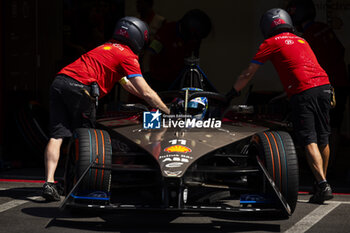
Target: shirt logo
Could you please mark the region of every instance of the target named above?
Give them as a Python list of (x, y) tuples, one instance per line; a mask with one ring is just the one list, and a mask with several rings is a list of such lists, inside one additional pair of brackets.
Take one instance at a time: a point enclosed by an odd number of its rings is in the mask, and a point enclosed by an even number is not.
[(104, 46), (103, 49), (106, 50), (110, 50), (111, 48), (111, 46)]
[(298, 42), (304, 44), (305, 44), (305, 41), (299, 39)]
[(289, 39), (287, 39), (286, 41), (285, 39), (285, 44), (290, 45), (294, 44), (294, 41)]
[(146, 129), (160, 129), (161, 125), (161, 114), (158, 109), (156, 112), (144, 112), (143, 115), (143, 128)]

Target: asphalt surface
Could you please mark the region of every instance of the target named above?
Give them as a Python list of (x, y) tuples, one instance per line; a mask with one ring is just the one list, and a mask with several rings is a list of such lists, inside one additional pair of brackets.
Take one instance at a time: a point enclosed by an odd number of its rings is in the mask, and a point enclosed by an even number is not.
[(165, 214), (148, 214), (143, 213), (127, 214), (106, 213), (94, 214), (95, 213), (73, 212), (66, 210), (60, 211), (58, 208), (60, 202), (54, 202), (48, 203), (43, 200), (40, 194), (42, 183), (12, 182), (0, 181), (0, 232), (33, 232), (37, 233), (44, 232), (106, 232), (149, 233), (153, 232), (157, 233), (164, 232), (199, 232), (203, 233), (210, 232), (311, 232), (349, 232), (350, 226), (350, 195), (338, 194), (331, 201), (327, 201), (324, 205), (307, 204), (310, 195), (306, 194), (300, 194), (296, 210), (292, 216), (288, 219), (281, 219), (277, 216), (247, 214), (243, 215), (222, 215), (213, 217), (203, 216), (193, 213), (188, 213), (181, 216), (173, 216)]

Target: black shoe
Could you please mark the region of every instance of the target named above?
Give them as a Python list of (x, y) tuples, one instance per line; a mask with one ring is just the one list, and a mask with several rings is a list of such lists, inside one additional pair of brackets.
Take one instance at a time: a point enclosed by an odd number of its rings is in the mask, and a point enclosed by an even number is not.
[(60, 196), (58, 192), (55, 184), (50, 182), (46, 182), (43, 186), (42, 195), (46, 200), (47, 201), (60, 201)]
[(332, 190), (329, 184), (327, 183), (321, 183), (323, 184), (319, 185), (314, 195), (309, 199), (309, 203), (322, 204), (323, 204), (325, 200), (329, 200), (333, 198)]
[(316, 194), (319, 190), (320, 189), (317, 181), (315, 181), (313, 182), (312, 191), (311, 190), (310, 194)]

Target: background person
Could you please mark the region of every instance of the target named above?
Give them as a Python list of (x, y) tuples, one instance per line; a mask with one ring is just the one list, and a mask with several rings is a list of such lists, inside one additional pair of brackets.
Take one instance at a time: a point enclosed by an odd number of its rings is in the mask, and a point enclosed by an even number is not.
[[(95, 119), (95, 101), (91, 101), (91, 97), (96, 97), (101, 98), (109, 92), (118, 81), (127, 91), (143, 99), (150, 105), (168, 114), (169, 110), (159, 97), (147, 83), (142, 76), (137, 55), (148, 42), (148, 28), (146, 24), (138, 18), (132, 17), (124, 17), (118, 21), (113, 37), (113, 39), (94, 49), (83, 55), (78, 59), (61, 70), (51, 85), (50, 94), (50, 138), (45, 151), (45, 170), (46, 182), (43, 186), (42, 196), (49, 201), (60, 201), (60, 196), (54, 183), (54, 176), (58, 163), (60, 155), (60, 149), (64, 138), (71, 137), (74, 129), (81, 127), (93, 127)], [(99, 96), (93, 93), (100, 92)]]
[(239, 76), (232, 89), (227, 95), (229, 99), (238, 94), (239, 91), (246, 86), (261, 65), (270, 59), (279, 75), (280, 79), (287, 94), (289, 96), (292, 109), (293, 127), (301, 145), (305, 148), (307, 160), (310, 167), (318, 184), (317, 192), (310, 199), (310, 203), (322, 203), (326, 200), (333, 198), (332, 190), (326, 179), (326, 175), (330, 151), (328, 143), (330, 131), (329, 120), (329, 116), (331, 93), (328, 76), (318, 63), (316, 58), (308, 43), (304, 39), (293, 34), (294, 28), (290, 17), (287, 12), (282, 9), (274, 8), (263, 14), (260, 23), (260, 27), (265, 38), (264, 42), (260, 45), (259, 49), (247, 69), (242, 72)]
[(146, 80), (158, 91), (163, 91), (167, 90), (180, 73), (184, 66), (184, 59), (193, 56), (198, 57), (201, 41), (208, 36), (211, 30), (211, 21), (208, 15), (199, 9), (192, 9), (185, 14), (179, 21), (165, 23), (159, 30), (155, 36), (155, 38), (151, 43), (149, 49), (146, 50), (143, 59), (142, 67)]
[(153, 40), (155, 35), (158, 31), (164, 24), (166, 21), (165, 17), (162, 16), (158, 14), (153, 10), (153, 6), (154, 2), (153, 0), (137, 0), (136, 5), (137, 11), (140, 15), (138, 17), (149, 25), (150, 33), (150, 41), (152, 41)]

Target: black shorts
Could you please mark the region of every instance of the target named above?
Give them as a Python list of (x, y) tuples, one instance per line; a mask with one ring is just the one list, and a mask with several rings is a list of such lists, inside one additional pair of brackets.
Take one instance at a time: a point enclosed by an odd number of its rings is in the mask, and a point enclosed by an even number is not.
[(322, 85), (324, 86), (315, 87), (307, 90), (298, 94), (292, 96), (290, 100), (291, 105), (292, 109), (292, 114), (293, 128), (299, 142), (301, 146), (305, 146), (311, 143), (315, 143), (321, 146), (329, 144), (329, 136), (331, 131), (330, 126), (330, 117), (329, 113), (331, 108), (330, 104), (331, 98), (331, 85)]
[(95, 105), (88, 95), (83, 92), (85, 88), (90, 94), (91, 87), (83, 84), (65, 75), (58, 75), (53, 82), (50, 89), (50, 138), (60, 138), (71, 137), (74, 129), (82, 127), (94, 127), (95, 119)]

